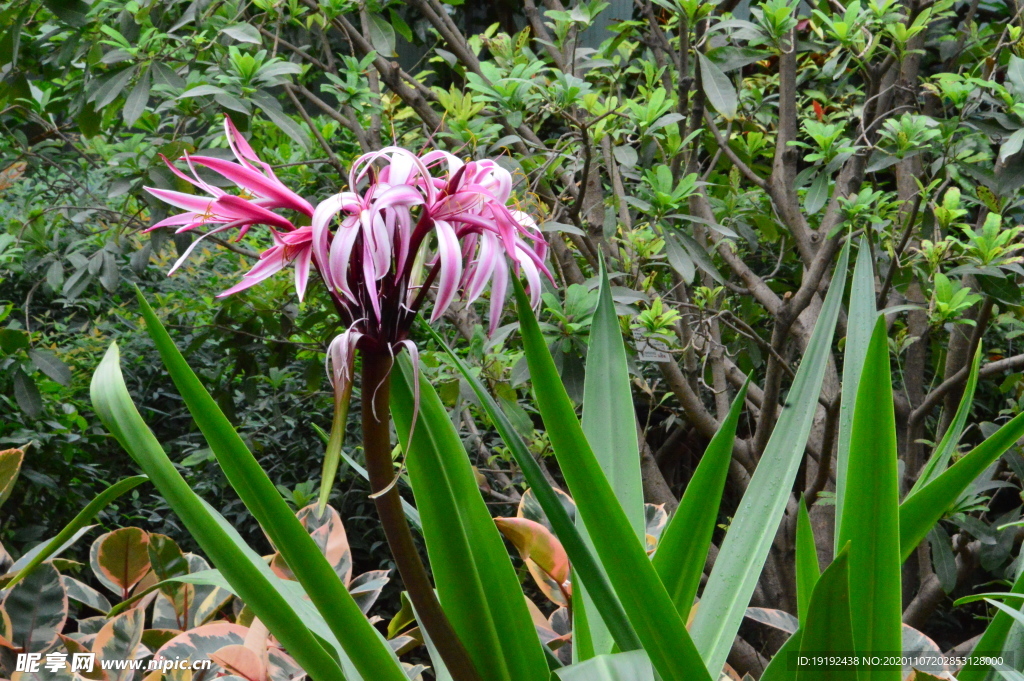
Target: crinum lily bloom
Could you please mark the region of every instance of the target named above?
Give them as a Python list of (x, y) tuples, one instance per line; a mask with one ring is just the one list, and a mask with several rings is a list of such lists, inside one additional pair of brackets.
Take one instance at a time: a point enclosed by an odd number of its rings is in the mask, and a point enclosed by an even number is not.
[[(313, 268), (324, 282), (345, 330), (329, 344), (325, 366), (334, 389), (335, 412), (324, 462), (319, 508), (323, 513), (336, 474), (354, 378), (356, 353), (362, 354), (362, 432), (367, 471), (382, 524), (397, 565), (422, 624), (437, 644), (448, 670), (463, 670), (456, 678), (476, 678), (471, 661), (439, 605), (416, 550), (396, 491), (389, 426), (390, 371), (400, 350), (409, 352), (414, 373), (418, 371), (418, 352), (408, 333), (422, 307), (429, 305), (433, 322), (449, 309), (460, 292), (468, 305), (490, 288), (489, 331), (493, 333), (500, 321), (509, 283), (509, 268), (526, 279), (533, 306), (539, 304), (542, 276), (552, 278), (544, 263), (548, 246), (532, 217), (512, 207), (512, 175), (493, 160), (464, 161), (439, 150), (420, 155), (394, 146), (359, 157), (352, 166), (346, 190), (329, 197), (314, 207), (282, 184), (267, 164), (263, 163), (228, 120), (225, 131), (238, 163), (207, 157), (186, 157), (192, 177), (171, 166), (172, 171), (207, 196), (148, 188), (153, 195), (186, 211), (155, 224), (153, 228), (173, 226), (180, 231), (209, 226), (206, 236), (237, 228), (240, 239), (253, 224), (269, 227), (273, 244), (239, 283), (219, 295), (226, 295), (248, 288), (292, 264), (300, 300)], [(245, 193), (239, 197), (205, 183), (194, 170), (197, 163), (237, 184)], [(414, 408), (408, 443), (415, 430), (420, 378), (413, 376)], [(296, 225), (278, 210), (292, 211), (310, 219), (308, 224)], [(198, 239), (175, 265), (175, 270), (197, 244)]]
[[(551, 276), (544, 263), (548, 246), (532, 217), (510, 206), (513, 183), (510, 173), (493, 160), (464, 161), (439, 149), (420, 156), (399, 147), (389, 147), (356, 158), (348, 177), (348, 189), (326, 199), (315, 207), (282, 183), (271, 167), (260, 159), (229, 118), (225, 117), (225, 136), (237, 162), (206, 156), (184, 156), (191, 177), (164, 159), (171, 171), (206, 195), (145, 187), (152, 195), (185, 211), (162, 220), (149, 228), (176, 227), (178, 233), (205, 226), (209, 230), (192, 243), (169, 271), (177, 270), (203, 238), (236, 228), (240, 240), (254, 224), (268, 227), (274, 244), (261, 253), (259, 262), (236, 284), (218, 295), (224, 296), (245, 290), (293, 264), (296, 292), (302, 300), (312, 267), (320, 274), (347, 329), (329, 347), (327, 362), (338, 405), (350, 395), (355, 350), (394, 354), (404, 348), (415, 358), (418, 350), (408, 337), (410, 327), (431, 289), (435, 291), (430, 321), (439, 319), (461, 291), (467, 304), (474, 302), (490, 287), (489, 332), (493, 334), (500, 321), (509, 282), (509, 267), (526, 278), (533, 305), (539, 303), (542, 275)], [(236, 184), (244, 192), (240, 197), (205, 182), (195, 170), (198, 164)], [(298, 226), (276, 210), (287, 210), (308, 217), (312, 224)]]
[[(192, 242), (168, 273), (173, 274), (204, 238), (232, 229), (238, 229), (237, 239), (241, 239), (254, 224), (269, 227), (274, 246), (262, 253), (259, 262), (245, 275), (240, 283), (219, 294), (225, 297), (263, 281), (294, 262), (296, 291), (300, 300), (305, 296), (311, 261), (311, 243), (309, 226), (299, 227), (273, 209), (287, 209), (311, 218), (315, 209), (312, 205), (281, 182), (271, 167), (260, 159), (229, 118), (225, 116), (225, 132), (229, 146), (237, 159), (237, 163), (207, 156), (186, 156), (182, 159), (188, 165), (192, 175), (188, 176), (162, 157), (172, 173), (208, 195), (204, 196), (156, 188), (144, 187), (150, 194), (187, 212), (174, 215), (153, 225), (149, 230), (174, 226), (178, 233), (205, 226), (209, 230)], [(244, 192), (242, 196), (231, 194), (202, 180), (195, 169), (196, 165), (206, 167), (234, 183)]]
[[(349, 174), (349, 190), (328, 198), (317, 206), (311, 222), (313, 260), (346, 322), (347, 329), (332, 342), (328, 354), (328, 372), (333, 380), (337, 415), (350, 395), (355, 351), (393, 355), (404, 348), (410, 353), (416, 370), (418, 351), (408, 335), (412, 323), (436, 283), (430, 321), (440, 318), (461, 290), (468, 305), (490, 287), (489, 329), (492, 334), (499, 324), (509, 282), (509, 266), (526, 277), (533, 305), (539, 303), (542, 274), (551, 277), (544, 263), (547, 246), (535, 222), (524, 212), (507, 208), (513, 182), (510, 173), (490, 160), (465, 163), (446, 152), (434, 151), (421, 157), (399, 147), (389, 147), (357, 158)], [(333, 428), (328, 454), (341, 444)]]

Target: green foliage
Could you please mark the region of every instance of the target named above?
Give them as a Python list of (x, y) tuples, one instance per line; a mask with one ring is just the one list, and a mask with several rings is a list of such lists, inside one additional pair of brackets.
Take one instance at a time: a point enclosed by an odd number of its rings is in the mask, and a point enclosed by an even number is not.
[[(326, 196), (346, 187), (340, 170), (358, 153), (396, 142), (412, 149), (438, 146), (461, 157), (496, 157), (514, 176), (517, 207), (538, 219), (553, 246), (538, 322), (554, 374), (533, 375), (513, 317), (488, 339), (472, 307), (452, 315), (461, 339), (450, 359), (434, 341), (421, 342), (423, 379), (436, 391), (493, 514), (510, 516), (535, 498), (572, 567), (560, 605), (571, 605), (575, 578), (578, 655), (602, 619), (620, 649), (633, 651), (558, 671), (561, 678), (648, 674), (638, 638), (650, 645), (661, 624), (630, 625), (639, 606), (573, 530), (554, 484), (573, 481), (564, 461), (568, 412), (594, 416), (610, 296), (624, 358), (617, 353), (616, 434), (638, 434), (646, 492), (681, 506), (658, 543), (652, 563), (684, 622), (695, 594), (703, 596), (692, 630), (713, 677), (721, 668), (757, 579), (783, 586), (801, 617), (839, 617), (841, 558), (813, 581), (810, 549), (825, 541), (815, 507), (836, 499), (837, 537), (853, 534), (907, 558), (927, 536), (933, 560), (914, 559), (956, 597), (989, 580), (1014, 584), (1012, 524), (1019, 519), (1024, 62), (1020, 27), (1007, 6), (912, 5), (887, 0), (801, 6), (787, 0), (745, 3), (654, 0), (634, 12), (604, 2), (570, 2), (525, 17), (501, 2), (65, 3), (18, 0), (0, 8), (0, 447), (30, 447), (0, 457), (1, 553), (54, 602), (52, 565), (71, 603), (65, 630), (73, 634), (75, 598), (101, 605), (110, 595), (73, 586), (65, 559), (53, 555), (94, 521), (112, 538), (150, 537), (145, 557), (161, 579), (183, 574), (179, 556), (236, 537), (193, 503), (185, 521), (166, 489), (122, 489), (136, 468), (113, 449), (87, 397), (88, 379), (113, 338), (124, 356), (125, 383), (182, 479), (254, 547), (273, 518), (245, 507), (264, 497), (280, 522), (319, 498), (352, 532), (349, 559), (371, 574), (390, 560), (353, 444), (358, 440), (358, 408), (338, 416), (338, 441), (321, 480), (323, 443), (333, 404), (322, 373), (322, 347), (338, 331), (328, 296), (319, 288), (300, 304), (281, 278), (225, 300), (212, 297), (233, 283), (270, 237), (254, 230), (229, 247), (197, 235), (143, 230), (168, 214), (142, 186), (193, 192), (159, 157), (226, 154), (219, 125), (227, 112), (276, 174), (303, 196)], [(887, 310), (888, 353), (877, 347), (875, 421), (888, 423), (885, 377), (896, 407), (899, 541), (889, 525), (867, 522), (858, 496), (868, 471), (851, 447), (855, 400), (877, 306)], [(212, 447), (170, 385), (141, 327), (130, 283), (143, 287), (209, 396), (199, 415), (222, 413), (219, 429), (261, 467), (260, 493), (237, 494)], [(998, 652), (1011, 615), (942, 602), (923, 626), (945, 649), (984, 631), (983, 642)], [(826, 298), (837, 240), (862, 233), (847, 313), (838, 327), (847, 337), (812, 343), (812, 329), (828, 327), (842, 293)], [(196, 624), (184, 581), (157, 586), (162, 622)], [(601, 470), (635, 469), (638, 452), (586, 430)], [(552, 654), (568, 663), (571, 626), (546, 609), (533, 615)], [(777, 657), (823, 643), (819, 630), (794, 635), (782, 650), (757, 627), (744, 627), (756, 649)], [(643, 361), (631, 345), (630, 333), (666, 344), (674, 365)], [(330, 641), (333, 627), (304, 605), (287, 625)], [(104, 636), (118, 645), (135, 640), (136, 624), (126, 608)], [(550, 428), (545, 399), (564, 384), (566, 417)], [(698, 588), (706, 543), (723, 548), (706, 589)], [(582, 516), (624, 497), (611, 474), (612, 497), (579, 500)], [(264, 575), (270, 611), (295, 595)], [(138, 595), (127, 574), (105, 575), (115, 596)], [(638, 529), (635, 489), (625, 495), (629, 527)], [(22, 609), (35, 607), (23, 582), (11, 583)], [(798, 580), (782, 576), (796, 541)], [(191, 259), (169, 280), (170, 264), (195, 245)], [(314, 651), (317, 678), (337, 673)], [(398, 610), (399, 587), (385, 591), (387, 609)], [(823, 390), (802, 382), (824, 366)], [(206, 552), (226, 565), (249, 555)], [(612, 286), (593, 278), (603, 256)], [(89, 501), (123, 490), (100, 512)], [(815, 523), (796, 510), (804, 491)], [(957, 554), (977, 572), (957, 575)]]

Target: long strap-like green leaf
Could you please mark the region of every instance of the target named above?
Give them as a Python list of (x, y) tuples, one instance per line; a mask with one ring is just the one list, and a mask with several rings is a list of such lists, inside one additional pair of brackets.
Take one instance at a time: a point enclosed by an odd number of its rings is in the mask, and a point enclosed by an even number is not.
[(821, 574), (816, 545), (813, 529), (804, 497), (801, 497), (799, 504), (796, 533), (796, 577), (798, 612), (800, 624), (806, 626), (806, 619), (807, 613), (815, 586)]
[(969, 376), (960, 403), (953, 419), (933, 453), (922, 469), (912, 488), (908, 493), (908, 497), (914, 494), (936, 478), (946, 470), (962, 434), (970, 411), (978, 381), (982, 349), (979, 344), (974, 357)]
[(561, 542), (579, 579), (586, 584), (597, 612), (601, 616), (620, 651), (638, 650), (642, 646), (608, 580), (593, 554), (583, 541), (578, 530), (520, 435), (500, 407), (479, 380), (433, 329), (424, 325), (435, 340), (448, 354), (450, 359), (476, 394), (498, 433), (516, 461), (526, 481), (542, 508), (556, 535)]
[(849, 242), (842, 251), (815, 326), (781, 414), (737, 510), (703, 594), (691, 631), (698, 649), (710, 669), (720, 669), (726, 660), (780, 523), (804, 452), (813, 421), (842, 301), (849, 256)]
[(1016, 416), (967, 454), (918, 491), (904, 500), (899, 509), (900, 523), (900, 546), (902, 559), (906, 560), (933, 527), (946, 513), (970, 484), (1019, 439), (1024, 435), (1024, 412)]
[(287, 600), (272, 588), (269, 581), (219, 525), (175, 468), (135, 407), (125, 385), (119, 366), (119, 353), (116, 343), (111, 345), (92, 379), (91, 392), (94, 409), (102, 422), (144, 471), (205, 553), (231, 583), (239, 595), (311, 677), (328, 681), (345, 681), (345, 676), (337, 662), (306, 628)]
[[(645, 515), (635, 412), (625, 348), (610, 285), (602, 258), (599, 271), (600, 284), (598, 304), (591, 325), (585, 376), (582, 427), (598, 462), (639, 539), (645, 541)], [(582, 661), (596, 654), (606, 654), (612, 652), (613, 638), (601, 618), (585, 616), (596, 609), (584, 583), (574, 590), (574, 658)], [(592, 544), (581, 514), (576, 521), (585, 542), (592, 548)]]
[(684, 492), (678, 508), (662, 534), (652, 561), (659, 576), (672, 597), (681, 618), (688, 619), (700, 582), (718, 517), (718, 513), (732, 457), (736, 430), (749, 383), (749, 378), (736, 396), (726, 418), (706, 448), (700, 462)]
[[(496, 681), (539, 681), (549, 678), (547, 663), (519, 583), (500, 534), (482, 498), (464, 446), (433, 386), (415, 371), (407, 355), (401, 355), (392, 371), (391, 409), (402, 445), (417, 508), (423, 521), (423, 532), (440, 603), (483, 678)], [(407, 439), (417, 406), (413, 385), (420, 378), (419, 413), (411, 445)]]
[[(1014, 621), (1014, 617), (1000, 609), (989, 623), (985, 631), (977, 643), (967, 663), (957, 676), (958, 681), (982, 681), (988, 677), (991, 668), (990, 664), (982, 664), (981, 657), (998, 657), (1003, 651), (1006, 640)], [(1011, 593), (1024, 594), (1024, 556), (1018, 558), (1018, 576), (1011, 589)], [(1021, 660), (1017, 659), (1011, 663), (1019, 666)], [(1014, 651), (1019, 656), (1022, 651)]]
[[(849, 545), (850, 581), (850, 599), (856, 616), (853, 623), (855, 651), (863, 655), (900, 651), (902, 646), (901, 563), (899, 544), (899, 504), (898, 459), (887, 331), (884, 317), (879, 316), (870, 341), (859, 384), (851, 431), (846, 495), (840, 532), (840, 545)], [(900, 664), (891, 667), (875, 666), (861, 671), (860, 678), (864, 681), (902, 681)]]
[(123, 479), (112, 485), (98, 495), (80, 512), (72, 520), (3, 587), (9, 589), (30, 574), (34, 569), (83, 528), (102, 510), (115, 499), (148, 480), (144, 474)]
[(702, 661), (669, 595), (654, 569), (594, 455), (553, 361), (522, 285), (514, 278), (514, 287), (523, 341), (537, 404), (563, 476), (591, 534), (597, 553), (636, 632), (663, 681), (709, 681), (711, 677)]
[[(853, 620), (851, 609), (851, 585), (849, 581), (850, 569), (847, 552), (845, 548), (821, 575), (814, 588), (800, 639), (800, 656), (810, 658), (817, 656), (837, 656), (848, 655), (854, 649)], [(855, 666), (835, 665), (797, 666), (796, 681), (860, 681), (862, 677)], [(792, 664), (794, 660), (782, 660), (787, 664)]]
[(851, 285), (847, 321), (847, 334), (844, 352), (839, 421), (839, 430), (836, 449), (836, 473), (835, 552), (839, 549), (838, 539), (845, 499), (850, 437), (854, 407), (862, 369), (867, 352), (868, 345), (877, 315), (875, 300), (873, 267), (870, 250), (865, 239), (861, 238)]
[(203, 385), (192, 371), (142, 294), (138, 291), (138, 299), (150, 334), (172, 379), (230, 483), (279, 551), (364, 678), (385, 681), (407, 681), (404, 672), (358, 606), (314, 541), (285, 502), (272, 482)]

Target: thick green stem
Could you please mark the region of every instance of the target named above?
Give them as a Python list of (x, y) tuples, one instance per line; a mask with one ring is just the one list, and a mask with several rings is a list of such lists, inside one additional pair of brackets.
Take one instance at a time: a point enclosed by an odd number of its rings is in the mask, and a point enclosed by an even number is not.
[[(397, 486), (393, 486), (374, 500), (389, 546), (405, 587), (415, 608), (420, 623), (431, 638), (454, 681), (481, 681), (480, 676), (438, 601), (429, 577), (417, 550), (403, 511)], [(362, 352), (362, 421), (364, 450), (371, 486), (375, 493), (388, 488), (394, 478), (389, 427), (389, 413), (390, 373), (394, 359), (388, 354)]]

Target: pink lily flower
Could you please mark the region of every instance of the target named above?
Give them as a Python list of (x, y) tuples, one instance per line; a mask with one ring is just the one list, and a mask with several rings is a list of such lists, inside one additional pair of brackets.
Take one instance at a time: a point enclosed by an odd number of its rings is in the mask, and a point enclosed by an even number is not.
[[(232, 229), (238, 228), (237, 240), (241, 239), (254, 224), (270, 227), (274, 245), (262, 255), (258, 264), (243, 277), (243, 281), (219, 295), (223, 296), (242, 290), (262, 281), (291, 263), (296, 267), (295, 282), (299, 300), (303, 299), (308, 280), (311, 263), (311, 240), (309, 227), (297, 227), (291, 220), (273, 211), (285, 208), (312, 218), (314, 210), (311, 204), (286, 186), (277, 178), (271, 167), (260, 159), (229, 118), (225, 116), (225, 132), (229, 146), (237, 159), (237, 163), (211, 157), (186, 155), (183, 159), (193, 175), (186, 175), (165, 158), (164, 162), (175, 175), (207, 194), (207, 196), (147, 187), (146, 191), (165, 202), (186, 211), (158, 222), (146, 231), (166, 227), (177, 227), (177, 233), (208, 225), (209, 230), (193, 242), (168, 273), (173, 274), (204, 238)], [(196, 164), (206, 167), (235, 183), (243, 192), (242, 196), (233, 195), (202, 180), (195, 168)]]

